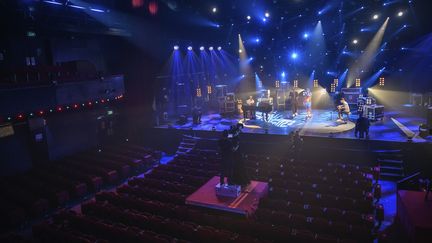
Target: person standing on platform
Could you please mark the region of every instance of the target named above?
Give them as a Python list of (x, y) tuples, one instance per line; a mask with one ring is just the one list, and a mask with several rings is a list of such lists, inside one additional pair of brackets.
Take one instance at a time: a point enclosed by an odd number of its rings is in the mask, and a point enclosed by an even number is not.
[(220, 182), (221, 186), (225, 184), (225, 177), (227, 177), (227, 185), (231, 184), (231, 180), (233, 169), (233, 146), (232, 142), (229, 138), (229, 131), (225, 129), (222, 133), (222, 137), (218, 140), (219, 149), (221, 156), (220, 180)]
[(249, 106), (249, 110), (250, 116), (249, 114), (250, 119), (255, 119), (255, 102), (253, 98), (253, 96), (249, 96), (249, 99), (247, 100), (246, 101), (247, 106)]

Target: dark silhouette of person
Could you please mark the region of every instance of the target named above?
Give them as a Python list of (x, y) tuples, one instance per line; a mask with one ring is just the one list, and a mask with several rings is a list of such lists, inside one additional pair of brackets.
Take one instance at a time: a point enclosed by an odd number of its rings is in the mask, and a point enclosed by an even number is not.
[(361, 114), (359, 114), (359, 117), (356, 122), (355, 129), (355, 136), (361, 138), (365, 138), (365, 134), (366, 135), (366, 139), (369, 135), (369, 131), (370, 123), (369, 119), (365, 117)]
[(229, 132), (228, 130), (223, 130), (221, 139), (219, 139), (218, 143), (221, 156), (220, 180), (220, 182), (221, 187), (225, 182), (225, 177), (227, 177), (227, 184), (231, 184), (231, 180), (233, 172), (233, 146), (232, 141), (228, 138)]

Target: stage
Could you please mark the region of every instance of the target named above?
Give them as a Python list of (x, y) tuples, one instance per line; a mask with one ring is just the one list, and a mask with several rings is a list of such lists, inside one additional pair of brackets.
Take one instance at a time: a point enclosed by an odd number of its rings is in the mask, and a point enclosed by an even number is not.
[[(313, 110), (313, 115), (311, 119), (306, 119), (306, 111), (300, 111), (299, 115), (293, 118), (290, 111), (274, 111), (270, 113), (268, 122), (263, 121), (260, 111), (256, 113), (257, 116), (255, 120), (246, 119), (246, 122), (241, 115), (223, 116), (215, 112), (202, 115), (201, 123), (196, 125), (192, 123), (192, 119), (190, 116), (185, 124), (180, 124), (176, 123), (177, 118), (172, 118), (164, 125), (157, 126), (157, 128), (170, 128), (186, 130), (222, 131), (237, 123), (244, 123), (243, 133), (286, 135), (294, 131), (299, 131), (301, 135), (305, 136), (326, 137), (350, 139), (357, 139), (354, 135), (355, 122), (358, 116), (354, 114), (350, 115), (350, 119), (345, 122), (337, 122), (337, 112), (328, 110)], [(419, 125), (426, 122), (424, 118), (411, 115), (407, 115), (404, 111), (392, 111), (385, 113), (384, 119), (377, 121), (371, 123), (369, 137), (370, 140), (397, 142), (407, 142), (409, 137), (413, 137), (412, 141), (418, 143), (432, 142), (432, 136), (422, 138), (418, 136), (418, 129)]]
[(186, 204), (191, 205), (218, 210), (239, 214), (244, 215), (249, 215), (254, 213), (259, 202), (259, 199), (266, 196), (268, 192), (268, 185), (266, 182), (252, 181), (246, 188), (242, 188), (241, 194), (236, 198), (216, 197), (215, 187), (219, 182), (219, 176), (214, 176), (205, 184), (192, 194), (186, 198)]

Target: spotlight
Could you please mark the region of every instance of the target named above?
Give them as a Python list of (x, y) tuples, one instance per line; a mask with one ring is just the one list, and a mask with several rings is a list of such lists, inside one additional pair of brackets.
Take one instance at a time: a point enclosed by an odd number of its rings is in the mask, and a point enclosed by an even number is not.
[(242, 50), (240, 49), (237, 51), (240, 53), (242, 53)]
[(245, 18), (247, 18), (247, 20), (251, 20), (251, 16), (249, 15)]
[(190, 51), (192, 51), (193, 50), (192, 46), (189, 46), (187, 49)]
[(284, 72), (282, 72), (281, 75), (282, 78), (285, 78), (286, 77), (286, 73)]
[(255, 40), (256, 43), (259, 43), (261, 41), (259, 40), (261, 39), (257, 38)]
[(269, 18), (270, 16), (269, 12), (266, 12), (265, 15), (266, 18)]
[(399, 17), (401, 17), (405, 14), (401, 11), (399, 11), (397, 15)]
[(308, 39), (309, 35), (308, 33), (304, 33), (303, 36), (304, 39)]
[(220, 45), (217, 49), (219, 50), (217, 51), (221, 51), (222, 49), (222, 47)]
[(200, 51), (204, 51), (205, 50), (204, 46), (201, 46), (200, 49)]
[(213, 51), (214, 49), (213, 45), (212, 47), (211, 45), (209, 48), (209, 51)]
[(178, 44), (177, 46), (176, 44), (174, 47), (174, 50), (178, 50), (179, 48)]
[(213, 7), (212, 10), (213, 13), (216, 13), (217, 12), (217, 8), (215, 7)]
[(354, 44), (358, 44), (358, 40), (356, 39), (355, 39), (351, 42)]
[(374, 21), (375, 20), (379, 18), (379, 16), (380, 15), (376, 14), (374, 15), (373, 16)]
[(262, 21), (265, 22), (268, 20), (265, 18), (263, 18)]
[(296, 52), (293, 52), (291, 55), (292, 60), (293, 59), (297, 59), (298, 55)]

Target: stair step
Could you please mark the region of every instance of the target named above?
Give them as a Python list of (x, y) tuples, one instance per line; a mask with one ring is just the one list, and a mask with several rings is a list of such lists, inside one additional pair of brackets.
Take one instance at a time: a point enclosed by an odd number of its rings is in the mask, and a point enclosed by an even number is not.
[(403, 164), (403, 161), (401, 160), (383, 159), (378, 159), (378, 162), (381, 163), (397, 164)]
[(402, 167), (386, 166), (380, 166), (381, 170), (396, 170), (403, 171), (404, 168)]
[(387, 153), (385, 154), (394, 153), (400, 153), (403, 151), (399, 150), (375, 150), (372, 152), (379, 153)]
[(189, 145), (194, 146), (196, 145), (195, 141), (194, 143), (190, 142), (186, 142), (182, 141), (181, 144)]
[(390, 178), (399, 179), (403, 177), (405, 175), (401, 174), (393, 173), (385, 172), (381, 172), (380, 175), (381, 177), (386, 178)]

